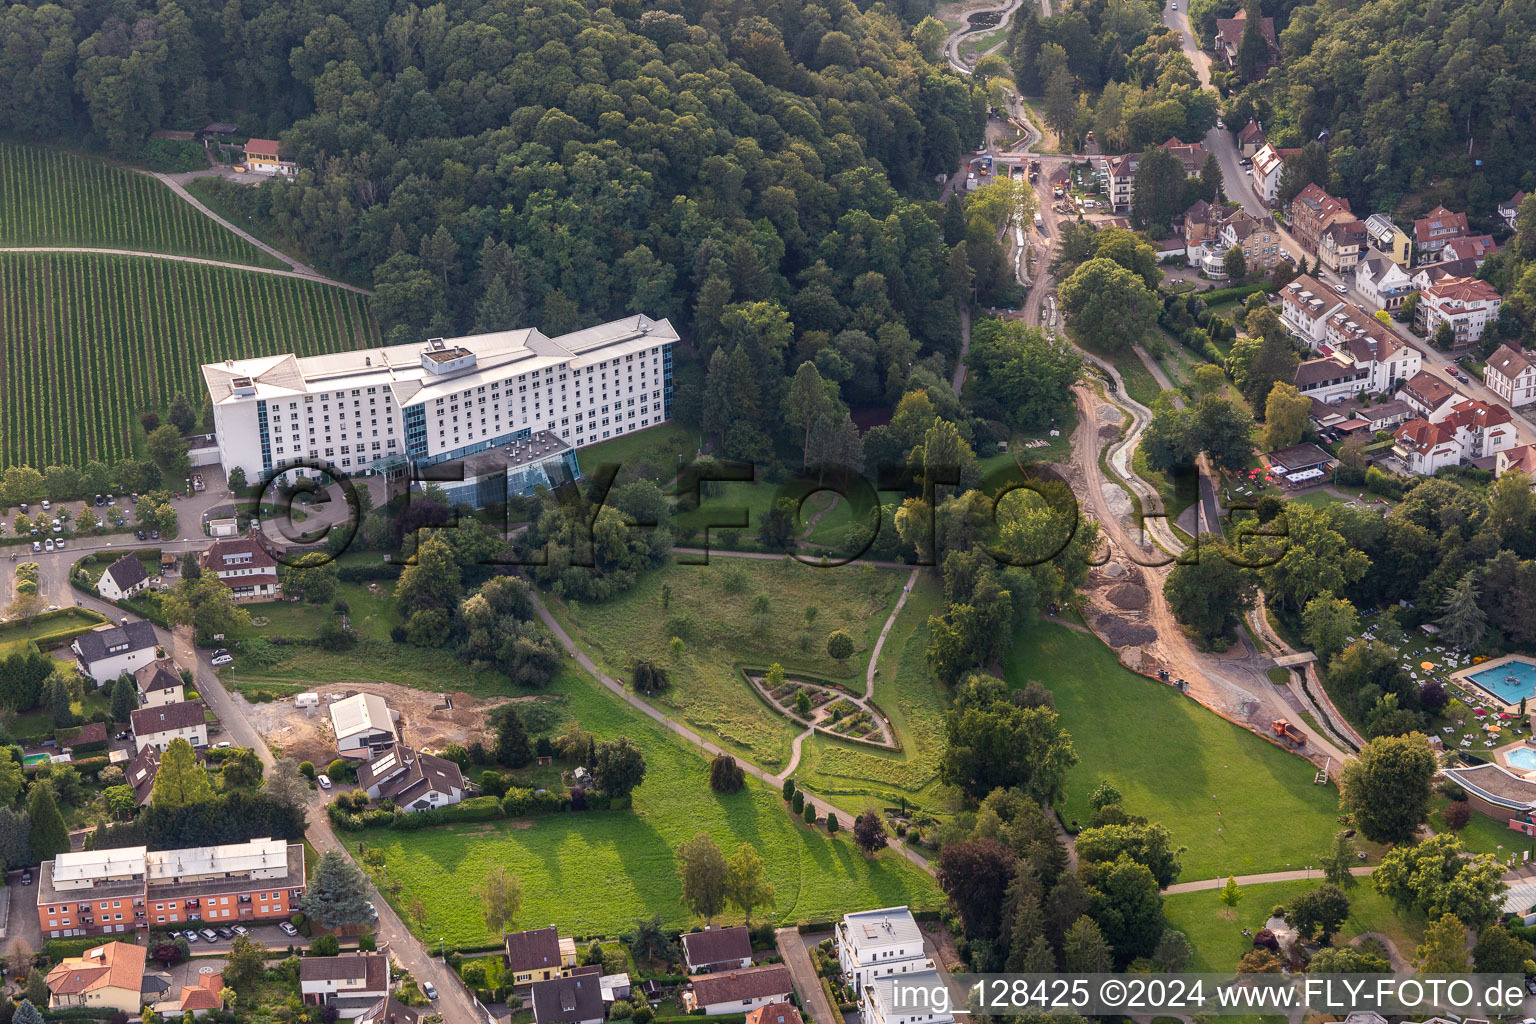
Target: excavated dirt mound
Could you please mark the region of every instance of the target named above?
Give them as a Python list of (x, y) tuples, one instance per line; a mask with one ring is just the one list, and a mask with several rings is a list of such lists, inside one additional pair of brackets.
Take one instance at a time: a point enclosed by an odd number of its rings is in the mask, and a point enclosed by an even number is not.
[(1111, 647), (1118, 648), (1142, 645), (1154, 642), (1157, 638), (1157, 631), (1150, 626), (1131, 622), (1104, 613), (1093, 621), (1093, 628)]
[(1136, 611), (1145, 610), (1151, 597), (1144, 587), (1134, 583), (1126, 582), (1113, 587), (1108, 591), (1106, 596), (1113, 604), (1122, 609), (1130, 611)]
[(1104, 576), (1115, 579), (1123, 579), (1127, 574), (1127, 568), (1122, 564), (1115, 561), (1109, 561), (1096, 571)]

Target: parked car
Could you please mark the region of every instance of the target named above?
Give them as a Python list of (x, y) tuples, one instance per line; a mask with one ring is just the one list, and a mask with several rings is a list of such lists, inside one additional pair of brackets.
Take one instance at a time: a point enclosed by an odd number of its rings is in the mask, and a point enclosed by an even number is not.
[(23, 513), (30, 513), (30, 508), (29, 503), (23, 502), (18, 505), (19, 510)]
[(130, 731), (122, 731), (115, 735), (115, 739), (119, 741), (124, 741), (130, 739), (132, 735)]
[(217, 941), (220, 937), (214, 929), (210, 928), (204, 928), (198, 933), (205, 941), (212, 942)]
[(50, 552), (55, 551), (55, 544), (52, 538), (48, 538), (45, 542), (45, 551)]
[(424, 980), (421, 985), (422, 991), (429, 999), (435, 1001), (438, 997), (438, 993), (432, 983)]
[(160, 531), (157, 529), (151, 531), (151, 540), (160, 540)]
[(214, 930), (220, 938), (227, 940), (231, 940), (237, 935), (233, 929), (226, 927), (219, 927)]
[(40, 552), (42, 549), (40, 542), (36, 541), (32, 541), (32, 551), (36, 553)]
[(33, 884), (33, 876), (31, 870), (24, 870), (21, 877), (21, 883), (25, 886), (29, 886)]
[(235, 935), (242, 936), (250, 935), (249, 929), (242, 925), (234, 925), (231, 930)]
[(181, 933), (182, 937), (190, 944), (196, 944), (199, 940), (199, 935), (195, 930), (187, 929)]
[(61, 537), (54, 541), (55, 550), (63, 550), (65, 546), (65, 539)]
[(140, 541), (143, 541), (147, 539), (147, 535), (145, 531), (141, 530), (135, 531), (135, 538)]
[(44, 499), (41, 504), (41, 508), (45, 511), (51, 510), (51, 503), (48, 499)]
[(101, 507), (107, 503), (104, 495), (100, 493), (95, 495), (94, 503), (96, 507)]
[(231, 654), (227, 650), (222, 648), (213, 650), (211, 657), (211, 665), (219, 666), (231, 663), (233, 659)]
[(214, 744), (214, 749), (223, 749), (230, 748), (234, 745), (229, 741), (221, 741), (221, 742)]
[(322, 789), (329, 789), (332, 787), (332, 783), (327, 774), (318, 774), (315, 780)]
[(278, 924), (279, 929), (285, 934), (291, 937), (299, 935), (296, 927), (289, 922), (285, 921)]

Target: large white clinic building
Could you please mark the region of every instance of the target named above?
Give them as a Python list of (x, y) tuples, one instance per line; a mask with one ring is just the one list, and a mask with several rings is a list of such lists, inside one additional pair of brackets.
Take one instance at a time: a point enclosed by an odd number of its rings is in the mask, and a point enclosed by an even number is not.
[(227, 473), (240, 466), (252, 484), (297, 463), (320, 461), (354, 474), (460, 462), (464, 471), (441, 483), (453, 501), (479, 506), (580, 476), (573, 450), (662, 423), (672, 412), (672, 347), (679, 339), (669, 322), (636, 315), (554, 338), (526, 329), (305, 357), (288, 354), (206, 364), (201, 370), (213, 404), (220, 460)]

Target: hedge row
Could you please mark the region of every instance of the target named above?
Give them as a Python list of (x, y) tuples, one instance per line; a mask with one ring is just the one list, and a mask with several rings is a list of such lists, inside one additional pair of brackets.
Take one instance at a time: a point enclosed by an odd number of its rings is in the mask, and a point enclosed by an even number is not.
[(398, 808), (391, 810), (376, 808), (359, 813), (347, 812), (334, 802), (327, 806), (327, 814), (334, 826), (349, 831), (357, 831), (367, 828), (385, 828), (404, 831), (457, 823), (477, 822), (550, 813), (588, 810), (622, 810), (632, 805), (629, 797), (609, 797), (598, 791), (586, 793), (584, 807), (575, 808), (570, 795), (515, 788), (499, 799), (492, 796), (474, 797), (444, 808), (411, 813)]
[(1269, 286), (1266, 282), (1256, 284), (1230, 287), (1197, 294), (1208, 306), (1235, 299), (1240, 301), (1255, 293), (1267, 291)]
[(358, 565), (344, 565), (339, 567), (337, 577), (339, 581), (349, 583), (391, 581), (397, 580), (403, 570), (401, 565), (381, 562)]

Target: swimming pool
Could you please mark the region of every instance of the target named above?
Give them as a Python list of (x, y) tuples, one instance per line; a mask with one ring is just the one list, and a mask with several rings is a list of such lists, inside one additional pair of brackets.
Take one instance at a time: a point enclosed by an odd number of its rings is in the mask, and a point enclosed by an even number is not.
[(1522, 658), (1514, 658), (1502, 664), (1470, 674), (1468, 678), (1481, 688), (1507, 704), (1518, 704), (1521, 700), (1536, 697), (1536, 664)]
[(1536, 750), (1528, 747), (1520, 747), (1510, 751), (1505, 755), (1509, 766), (1527, 771), (1536, 770)]

